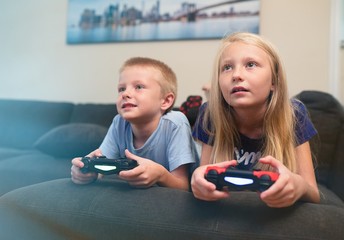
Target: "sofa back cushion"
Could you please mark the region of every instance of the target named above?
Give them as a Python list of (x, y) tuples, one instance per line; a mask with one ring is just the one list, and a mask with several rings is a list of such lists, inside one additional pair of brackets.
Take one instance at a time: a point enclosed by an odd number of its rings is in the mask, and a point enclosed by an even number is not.
[(117, 113), (117, 109), (115, 104), (76, 104), (74, 107), (71, 117), (70, 122), (73, 123), (90, 123), (100, 125), (108, 128), (110, 125), (114, 117)]
[(344, 113), (343, 106), (330, 94), (318, 91), (304, 91), (296, 96), (298, 98), (305, 104), (310, 114), (311, 119), (318, 132), (318, 136), (312, 139), (310, 143), (311, 143), (312, 152), (314, 153), (316, 162), (316, 174), (318, 182), (329, 186), (329, 179), (333, 173), (333, 167), (336, 162), (344, 160), (338, 158), (338, 152), (343, 152), (344, 148), (339, 145), (339, 141), (341, 136), (341, 130), (344, 125)]
[(64, 124), (70, 121), (70, 117), (73, 109), (73, 103), (57, 102), (34, 101), (28, 100), (14, 100), (0, 99), (0, 131), (1, 135), (0, 140), (0, 146), (5, 147), (26, 149), (27, 148), (31, 148), (36, 140), (45, 133), (51, 129), (59, 125)]
[(52, 129), (46, 133), (37, 140), (34, 145), (35, 148), (49, 155), (59, 158), (71, 158), (84, 156), (88, 154), (92, 151), (98, 148), (102, 142), (106, 134), (108, 129), (105, 127), (100, 125), (88, 123), (68, 123), (70, 124), (61, 125)]

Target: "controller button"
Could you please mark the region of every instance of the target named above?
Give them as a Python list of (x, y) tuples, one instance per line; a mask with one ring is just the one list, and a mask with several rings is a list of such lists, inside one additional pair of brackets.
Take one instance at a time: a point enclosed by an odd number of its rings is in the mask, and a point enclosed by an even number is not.
[(216, 175), (219, 173), (215, 170), (213, 169), (209, 171), (208, 174), (215, 175)]
[(265, 174), (261, 176), (260, 179), (263, 180), (267, 181), (271, 181), (271, 177), (269, 175)]

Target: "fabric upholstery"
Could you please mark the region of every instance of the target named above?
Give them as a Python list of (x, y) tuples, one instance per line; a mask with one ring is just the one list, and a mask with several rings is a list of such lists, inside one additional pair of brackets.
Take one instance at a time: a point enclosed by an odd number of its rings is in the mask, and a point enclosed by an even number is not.
[(332, 166), (339, 162), (343, 162), (344, 159), (337, 155), (339, 150), (342, 154), (344, 149), (340, 149), (339, 140), (342, 138), (340, 129), (344, 126), (344, 110), (342, 105), (331, 95), (325, 92), (313, 91), (304, 91), (296, 96), (298, 98), (305, 104), (310, 114), (311, 119), (319, 134), (317, 138), (316, 136), (311, 142), (312, 152), (315, 154), (317, 181), (328, 185), (329, 178), (332, 174)]
[[(155, 186), (147, 189), (138, 189), (130, 187), (127, 183), (119, 180), (114, 176), (107, 177), (94, 183), (85, 185), (77, 185), (71, 182), (70, 177), (71, 158), (66, 157), (60, 158), (32, 147), (33, 143), (38, 147), (50, 138), (50, 147), (56, 143), (61, 151), (62, 146), (54, 141), (56, 136), (60, 138), (65, 134), (66, 142), (71, 144), (79, 139), (91, 140), (87, 134), (67, 127), (93, 123), (106, 128), (112, 121), (115, 105), (111, 104), (103, 107), (91, 104), (66, 104), (49, 106), (47, 102), (35, 104), (16, 101), (5, 104), (0, 99), (0, 112), (7, 111), (5, 115), (0, 115), (0, 133), (7, 137), (0, 140), (0, 239), (148, 239), (152, 240), (157, 239), (234, 239), (238, 240), (249, 239), (328, 239), (335, 240), (343, 239), (344, 233), (342, 226), (344, 219), (344, 147), (343, 107), (328, 93), (312, 91), (305, 91), (298, 96), (304, 102), (319, 133), (319, 137), (312, 143), (312, 149), (316, 150), (317, 174), (321, 196), (321, 204), (298, 202), (292, 207), (277, 209), (267, 207), (254, 192), (231, 192), (231, 198), (215, 202), (206, 202), (195, 199), (191, 192)], [(106, 113), (99, 112), (95, 109), (103, 109)], [(44, 117), (53, 111), (52, 116)], [(73, 133), (77, 136), (67, 136)]]
[(65, 124), (54, 128), (42, 136), (35, 142), (34, 147), (41, 151), (45, 153), (56, 157), (60, 157), (71, 158), (78, 156), (84, 156), (100, 146), (101, 143), (107, 132), (107, 128), (99, 125), (86, 123), (71, 123), (69, 124)]
[(73, 103), (64, 103), (37, 101), (9, 100), (0, 100), (0, 129), (1, 135), (0, 142), (0, 146), (6, 147), (25, 148), (31, 148), (33, 143), (43, 134), (52, 128), (69, 122), (71, 113), (73, 109)]
[[(45, 231), (53, 232), (62, 239), (190, 239), (234, 239), (238, 240), (247, 239), (329, 239), (333, 240), (340, 239), (344, 236), (344, 228), (338, 226), (344, 219), (344, 208), (331, 205), (310, 204), (301, 202), (289, 208), (275, 209), (267, 207), (258, 198), (258, 194), (251, 192), (240, 192), (232, 193), (232, 198), (216, 202), (206, 202), (195, 199), (190, 192), (161, 187), (154, 187), (147, 189), (136, 189), (129, 187), (127, 183), (114, 179), (99, 181), (89, 185), (76, 185), (69, 179), (60, 179), (27, 187), (5, 194), (0, 201), (0, 214), (2, 208), (6, 209), (10, 208), (14, 214), (18, 214), (25, 218), (44, 226)], [(0, 238), (7, 233), (1, 231)], [(33, 233), (28, 232), (27, 236)], [(17, 235), (12, 233), (12, 237)]]
[(70, 177), (71, 158), (82, 156), (97, 148), (103, 139), (113, 118), (117, 113), (115, 104), (76, 104), (69, 102), (58, 102), (23, 100), (0, 99), (0, 185), (0, 196), (8, 191), (28, 185), (59, 178)]
[(115, 104), (77, 104), (74, 106), (73, 113), (72, 111), (70, 122), (73, 123), (90, 123), (100, 125), (108, 128), (110, 125), (114, 117), (117, 113), (117, 109)]

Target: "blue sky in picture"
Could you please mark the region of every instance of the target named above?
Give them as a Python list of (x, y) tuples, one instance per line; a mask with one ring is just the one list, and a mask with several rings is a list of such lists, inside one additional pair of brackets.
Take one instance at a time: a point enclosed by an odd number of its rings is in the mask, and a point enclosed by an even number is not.
[[(192, 39), (203, 39), (220, 38), (231, 32), (240, 31), (259, 32), (259, 22), (260, 0), (160, 0), (69, 0), (67, 26), (67, 43), (71, 44), (86, 43), (109, 42), (136, 41), (169, 40)], [(210, 7), (194, 14), (194, 9), (201, 9), (210, 5)]]
[[(153, 6), (159, 1), (157, 0), (97, 0), (68, 0), (68, 25), (78, 25), (80, 18), (80, 14), (86, 9), (93, 9), (98, 14), (102, 14), (106, 8), (110, 5), (114, 5), (119, 4), (119, 6), (124, 6), (125, 3), (129, 7), (134, 6), (139, 9), (142, 10), (143, 14), (151, 10)], [(220, 0), (216, 1), (212, 0), (196, 0), (192, 1), (182, 0), (160, 0), (160, 14), (168, 13), (172, 14), (181, 8), (181, 4), (186, 2), (191, 3), (195, 3), (198, 8), (204, 6), (217, 3), (224, 2)], [(259, 2), (261, 1), (257, 0), (255, 1), (251, 1), (236, 3), (234, 5), (237, 11), (245, 10), (249, 9), (251, 11), (259, 11), (260, 7)], [(209, 14), (216, 9), (216, 11), (220, 11), (221, 9), (228, 10), (228, 5), (224, 5), (213, 9), (207, 10)]]

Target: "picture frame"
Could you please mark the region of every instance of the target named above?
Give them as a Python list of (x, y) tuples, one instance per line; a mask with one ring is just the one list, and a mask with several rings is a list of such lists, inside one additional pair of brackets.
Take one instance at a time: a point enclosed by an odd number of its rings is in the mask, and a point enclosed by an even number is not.
[(67, 44), (106, 43), (157, 41), (193, 40), (210, 39), (218, 39), (232, 32), (243, 31), (259, 33), (259, 24), (260, 0), (231, 0), (229, 1), (199, 0), (188, 1), (182, 0), (88, 0), (68, 0), (67, 28)]
[(341, 47), (344, 48), (344, 0), (342, 0), (339, 2), (340, 10), (339, 8), (340, 22), (340, 35)]

